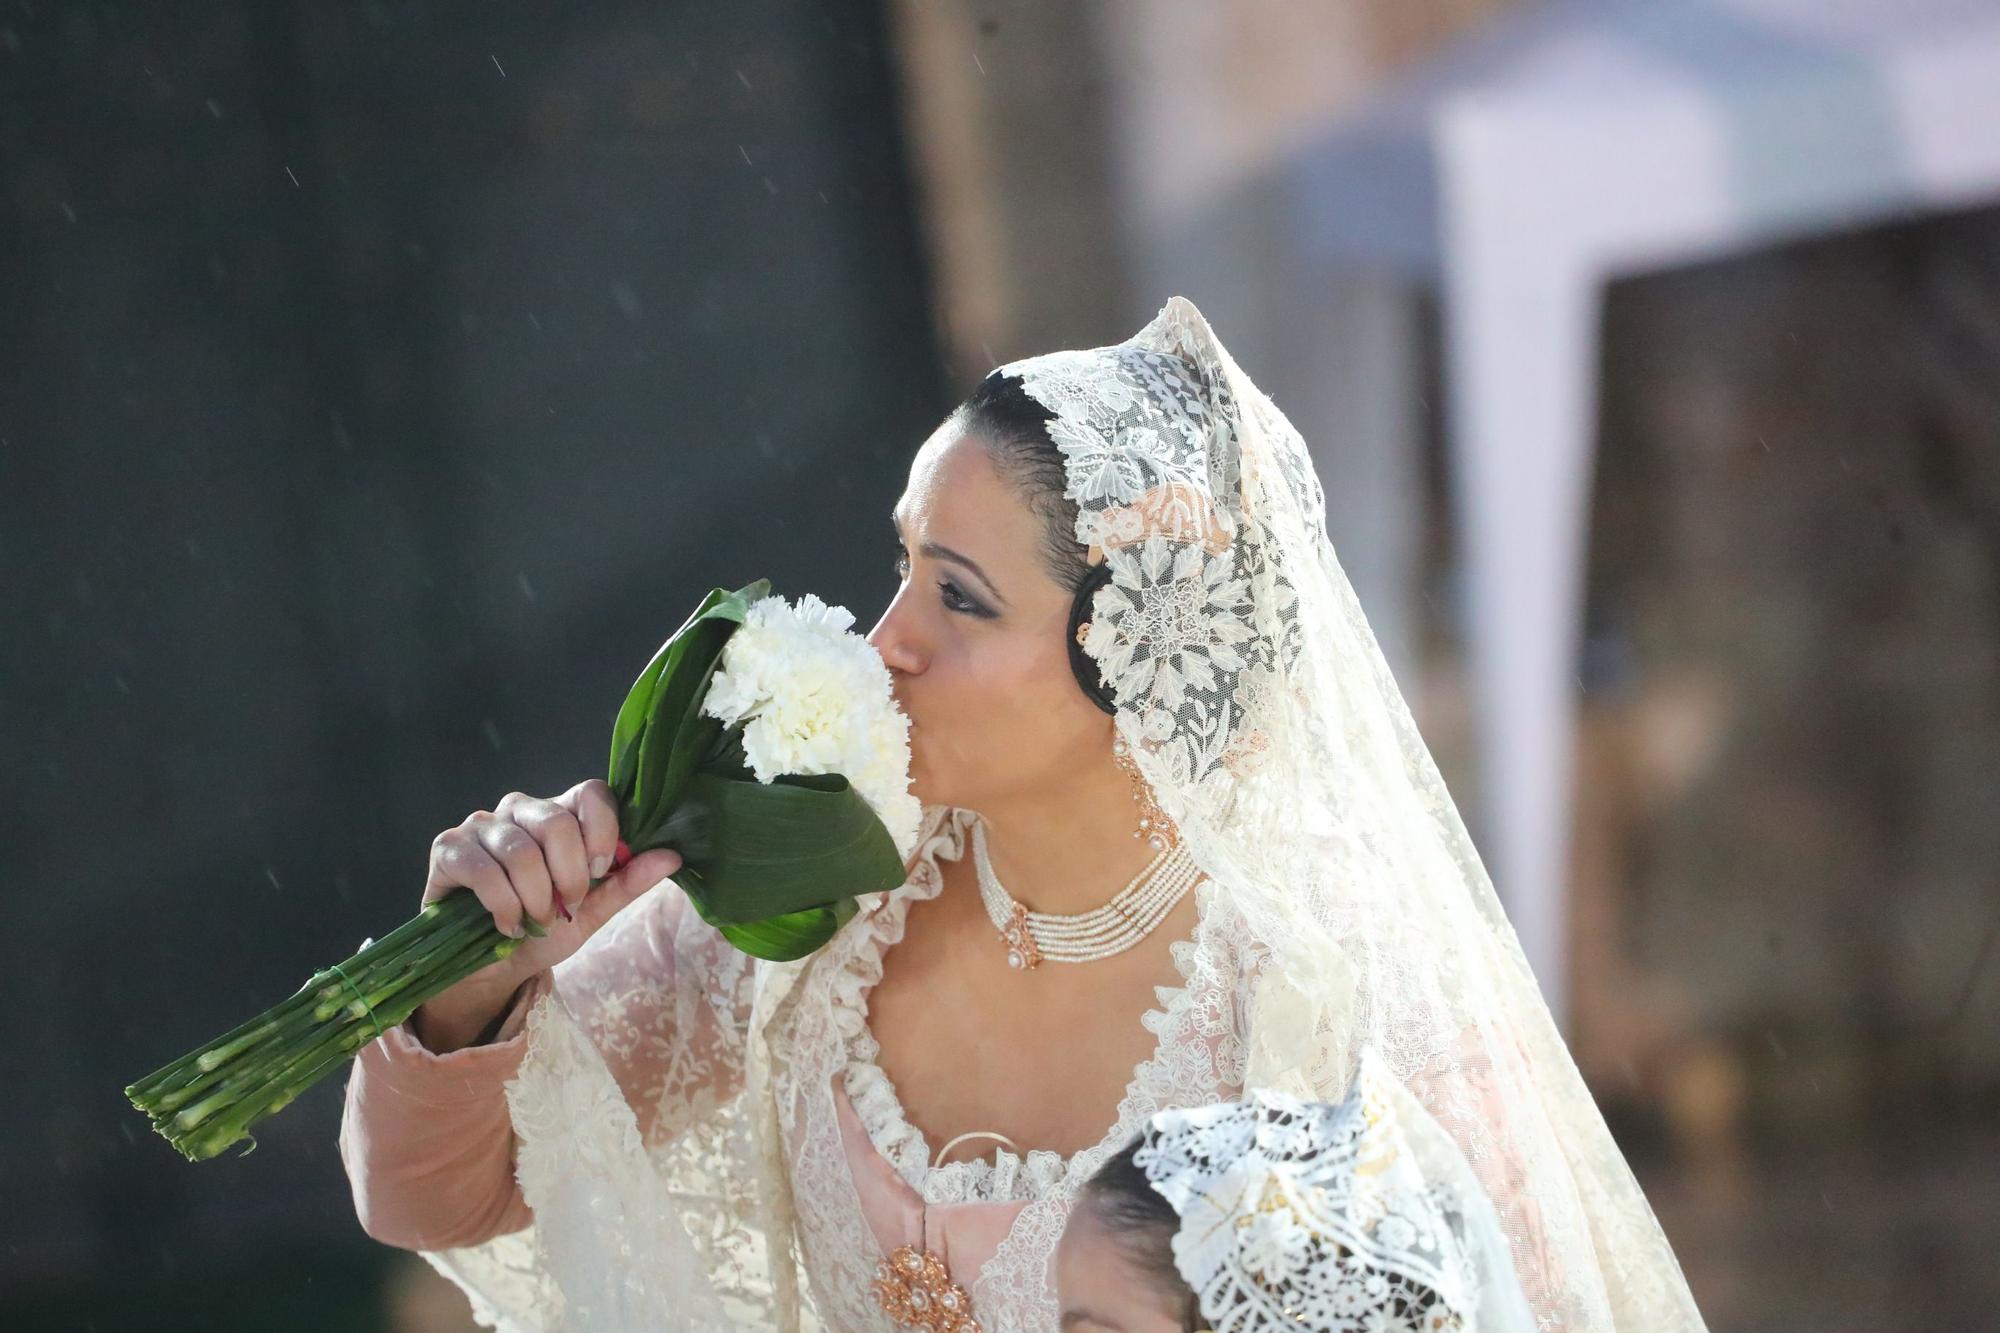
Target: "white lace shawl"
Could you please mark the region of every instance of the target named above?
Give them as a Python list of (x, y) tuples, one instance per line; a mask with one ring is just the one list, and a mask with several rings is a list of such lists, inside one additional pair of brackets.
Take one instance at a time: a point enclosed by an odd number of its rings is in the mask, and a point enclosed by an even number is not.
[(997, 1333), (1055, 1328), (1051, 1261), (1072, 1201), (1095, 1168), (1160, 1109), (1209, 1103), (1240, 1091), (1250, 951), (1205, 883), (1196, 938), (1173, 948), (1183, 984), (1159, 989), (1156, 1008), (1134, 1019), (1158, 1036), (1154, 1054), (1139, 1065), (1101, 1142), (1067, 1159), (1041, 1151), (931, 1169), (922, 1135), (905, 1119), (865, 1023), (867, 993), (881, 979), (883, 954), (901, 939), (909, 906), (940, 891), (939, 861), (963, 855), (970, 814), (930, 807), (907, 885), (869, 906), (827, 949), (798, 965), (755, 964), (727, 946), (666, 886), (628, 910), (565, 965), (527, 1020), (528, 1054), (507, 1092), (518, 1145), (517, 1175), (536, 1222), (527, 1230), (477, 1246), (425, 1255), (466, 1291), (481, 1322), (507, 1331), (822, 1327), (847, 1333), (891, 1329), (868, 1288), (880, 1256), (861, 1211), (834, 1113), (837, 1074), (879, 1151), (930, 1202), (1027, 1202), (999, 1250), (977, 1275), (964, 1275), (983, 1326)]
[(1046, 429), (1064, 459), (1066, 497), (1077, 505), (1075, 541), (1104, 555), (1110, 582), (1094, 591), (1084, 647), (1115, 703), (1115, 724), (1163, 810), (1251, 936), (1268, 944), (1248, 1032), (1247, 1084), (1315, 1101), (1338, 1101), (1353, 1081), (1358, 1050), (1371, 1047), (1462, 1151), (1492, 1202), (1530, 1308), (1542, 1329), (1698, 1333), (1704, 1326), (1666, 1239), (1567, 1052), (1490, 881), (1332, 547), (1314, 458), (1297, 429), (1245, 373), (1192, 302), (1174, 296), (1147, 326), (1117, 346), (1045, 354), (1001, 369), (1053, 415)]

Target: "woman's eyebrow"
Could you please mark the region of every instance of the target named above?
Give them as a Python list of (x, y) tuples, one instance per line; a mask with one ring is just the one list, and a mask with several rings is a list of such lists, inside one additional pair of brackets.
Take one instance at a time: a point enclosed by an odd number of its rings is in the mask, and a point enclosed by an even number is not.
[[(1005, 606), (1009, 605), (1007, 600), (977, 563), (961, 553), (927, 539), (919, 547), (920, 552), (930, 558), (948, 560), (962, 565), (980, 580), (995, 599)], [(900, 517), (892, 510), (892, 522), (900, 540), (901, 532)]]
[(927, 540), (920, 544), (920, 551), (928, 557), (952, 561), (962, 565), (974, 575), (1002, 605), (1007, 605), (1007, 601), (983, 570), (968, 557), (949, 548)]

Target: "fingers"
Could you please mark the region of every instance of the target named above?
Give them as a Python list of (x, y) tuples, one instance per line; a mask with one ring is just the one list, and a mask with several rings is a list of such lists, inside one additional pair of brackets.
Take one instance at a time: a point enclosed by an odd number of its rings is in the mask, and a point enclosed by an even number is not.
[[(434, 840), (423, 903), (434, 901), (460, 887), (470, 888), (492, 915), (496, 929), (521, 939), (527, 920), (547, 925), (575, 915), (583, 904), (591, 903), (593, 917), (606, 918), (681, 867), (680, 854), (663, 848), (616, 866), (619, 836), (616, 798), (601, 779), (579, 783), (554, 801), (510, 792), (492, 812), (480, 811)], [(590, 894), (594, 879), (613, 893)]]
[(678, 871), (684, 862), (679, 852), (670, 849), (656, 849), (633, 856), (624, 866), (615, 870), (599, 891), (608, 890), (611, 898), (621, 906), (639, 897)]
[(585, 899), (579, 918), (589, 932), (593, 933), (614, 915), (679, 870), (683, 863), (681, 855), (670, 849), (657, 849), (636, 855), (625, 865), (616, 870)]
[(440, 833), (432, 845), (429, 876), (422, 902), (429, 903), (461, 887), (469, 888), (492, 915), (496, 928), (513, 938), (522, 938), (523, 905), (505, 868), (485, 849), (477, 835), (478, 821), (492, 818), (482, 811), (457, 828)]
[(642, 888), (649, 888), (678, 871), (684, 862), (679, 851), (668, 848), (657, 848), (635, 855), (615, 873), (622, 884), (635, 884)]
[(549, 878), (564, 910), (573, 909), (588, 891), (591, 879), (584, 835), (576, 814), (559, 802), (515, 794), (503, 801), (498, 813), (509, 816), (536, 841), (540, 848)]
[(603, 780), (593, 779), (579, 784), (557, 798), (557, 802), (573, 814), (580, 826), (591, 879), (602, 879), (612, 866), (619, 835), (616, 798)]
[(478, 823), (475, 830), (479, 843), (504, 869), (526, 915), (545, 925), (553, 914), (553, 882), (540, 844), (529, 832), (496, 810), (495, 818)]

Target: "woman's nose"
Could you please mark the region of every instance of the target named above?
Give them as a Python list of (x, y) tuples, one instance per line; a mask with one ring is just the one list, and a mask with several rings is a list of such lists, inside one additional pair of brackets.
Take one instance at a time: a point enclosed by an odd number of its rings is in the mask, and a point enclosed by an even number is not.
[(903, 613), (905, 598), (899, 593), (866, 636), (866, 640), (876, 649), (892, 672), (914, 673), (922, 670), (923, 654), (905, 622), (907, 618)]

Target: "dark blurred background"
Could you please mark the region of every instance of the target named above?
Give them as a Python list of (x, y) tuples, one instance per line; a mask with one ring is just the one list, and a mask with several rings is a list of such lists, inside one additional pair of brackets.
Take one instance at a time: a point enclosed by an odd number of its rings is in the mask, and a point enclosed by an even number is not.
[[(892, 588), (887, 515), (917, 444), (979, 374), (1015, 355), (1118, 340), (1183, 291), (1314, 444), (1336, 544), (1598, 1095), (1718, 1331), (1986, 1328), (2000, 1309), (2000, 946), (2000, 171), (1981, 175), (2000, 101), (2000, 0), (1712, 0), (1680, 6), (1494, 0), (1198, 5), (960, 0), (149, 5), (0, 0), (0, 711), (11, 951), (0, 988), (0, 1305), (9, 1329), (465, 1329), (465, 1301), (419, 1261), (361, 1236), (336, 1154), (338, 1078), (263, 1126), (255, 1154), (187, 1165), (123, 1101), (122, 1086), (267, 1004), (415, 907), (431, 837), (511, 789), (550, 793), (602, 770), (611, 716), (638, 665), (708, 587), (765, 576), (875, 617)], [(1515, 402), (1480, 396), (1465, 182), (1446, 151), (1467, 107), (1556, 109), (1549, 126), (1587, 125), (1657, 95), (1671, 109), (1697, 98), (1727, 149), (1726, 227), (1672, 252), (1624, 253), (1591, 269), (1577, 489), (1574, 605), (1493, 576), (1474, 513)], [(1534, 259), (1577, 212), (1555, 186), (1519, 187), (1548, 205), (1503, 264), (1498, 330), (1529, 346), (1559, 300)], [(1574, 618), (1553, 693), (1495, 694), (1493, 626), (1538, 619), (1552, 605)], [(1678, 199), (1674, 141), (1628, 139), (1583, 179), (1638, 161)], [(1523, 741), (1561, 811), (1539, 822), (1506, 803)], [(1606, 204), (1607, 226), (1654, 222), (1639, 186)]]
[(871, 614), (890, 590), (887, 518), (913, 447), (950, 405), (934, 339), (882, 13), (872, 4), (258, 3), (0, 5), (0, 123), (8, 239), (0, 256), (0, 545), (11, 605), (0, 668), (0, 766), (15, 819), (0, 858), (23, 944), (7, 973), (0, 1303), (35, 1327), (365, 1328), (385, 1257), (358, 1234), (335, 1150), (339, 1078), (260, 1130), (255, 1154), (190, 1167), (121, 1102), (123, 1084), (292, 991), (308, 971), (414, 911), (431, 836), (513, 788), (548, 794), (603, 771), (611, 718), (635, 671), (707, 588), (764, 576)]

